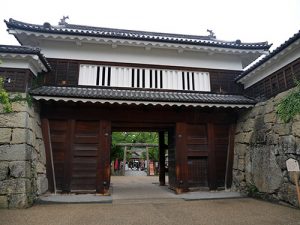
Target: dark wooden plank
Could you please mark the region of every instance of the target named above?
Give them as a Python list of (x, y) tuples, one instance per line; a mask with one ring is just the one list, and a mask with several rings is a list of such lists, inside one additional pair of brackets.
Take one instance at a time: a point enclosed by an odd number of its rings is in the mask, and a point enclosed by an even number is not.
[(71, 185), (72, 171), (73, 163), (72, 165), (73, 153), (73, 146), (74, 136), (75, 124), (75, 120), (69, 120), (67, 124), (68, 127), (67, 130), (66, 138), (64, 144), (65, 142), (65, 154), (64, 159), (65, 157), (64, 164), (64, 176), (65, 186), (63, 191), (68, 192), (72, 191), (71, 190)]
[(208, 145), (209, 149), (208, 162), (208, 183), (209, 187), (211, 190), (215, 190), (217, 188), (216, 175), (216, 171), (215, 152), (215, 141), (214, 128), (214, 124), (212, 123), (208, 123), (207, 127), (208, 131)]
[(177, 184), (176, 189), (176, 193), (180, 193), (188, 191), (188, 173), (187, 152), (187, 144), (186, 139), (187, 141), (186, 123), (178, 122), (180, 123), (176, 123), (176, 148), (175, 152), (176, 166), (176, 182)]
[(110, 158), (111, 136), (111, 125), (110, 121), (101, 121), (98, 123), (100, 128), (99, 131), (99, 143), (100, 148), (98, 151), (97, 164), (96, 185), (96, 192), (99, 193), (103, 194), (107, 194), (109, 190), (110, 180)]

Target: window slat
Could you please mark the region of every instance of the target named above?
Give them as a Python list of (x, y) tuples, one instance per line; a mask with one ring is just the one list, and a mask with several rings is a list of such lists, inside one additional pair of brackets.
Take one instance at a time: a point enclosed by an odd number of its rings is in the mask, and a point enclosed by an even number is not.
[(82, 64), (80, 67), (78, 83), (80, 85), (93, 85), (119, 87), (146, 88), (181, 90), (210, 91), (211, 90), (210, 83), (210, 76), (208, 72), (204, 72), (173, 70), (166, 70), (143, 68), (131, 68), (129, 67), (113, 66), (93, 65)]

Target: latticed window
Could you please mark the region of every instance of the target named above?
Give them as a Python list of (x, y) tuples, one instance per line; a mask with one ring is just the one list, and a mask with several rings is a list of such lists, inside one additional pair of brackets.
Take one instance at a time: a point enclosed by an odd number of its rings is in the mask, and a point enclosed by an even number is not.
[(173, 70), (146, 68), (125, 67), (113, 66), (96, 65), (80, 64), (79, 85), (105, 86), (110, 87), (122, 87), (143, 88), (166, 89), (178, 90), (201, 91), (210, 91), (210, 78), (208, 72), (191, 71)]

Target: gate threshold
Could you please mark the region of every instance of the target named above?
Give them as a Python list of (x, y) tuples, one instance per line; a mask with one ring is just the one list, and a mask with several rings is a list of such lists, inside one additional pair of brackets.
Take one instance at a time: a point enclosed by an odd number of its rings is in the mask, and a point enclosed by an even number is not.
[(228, 191), (224, 190), (225, 191), (201, 191), (189, 192), (178, 195), (178, 197), (186, 201), (201, 200), (211, 200), (224, 199), (243, 198), (247, 197), (245, 194), (237, 192), (232, 191)]
[(37, 203), (42, 204), (75, 204), (94, 203), (112, 203), (112, 196), (107, 196), (95, 194), (49, 194), (41, 196), (38, 198)]

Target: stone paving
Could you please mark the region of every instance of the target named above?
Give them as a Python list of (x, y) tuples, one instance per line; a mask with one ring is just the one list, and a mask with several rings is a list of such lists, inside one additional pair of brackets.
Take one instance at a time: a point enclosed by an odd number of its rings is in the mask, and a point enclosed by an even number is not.
[(300, 225), (300, 210), (280, 205), (270, 203), (248, 198), (192, 201), (186, 201), (176, 195), (165, 186), (162, 187), (158, 185), (158, 177), (136, 176), (121, 177), (121, 176), (112, 177), (112, 203), (106, 204), (38, 204), (28, 209), (10, 210), (0, 210), (0, 225), (97, 225), (183, 225), (203, 225), (254, 225)]

